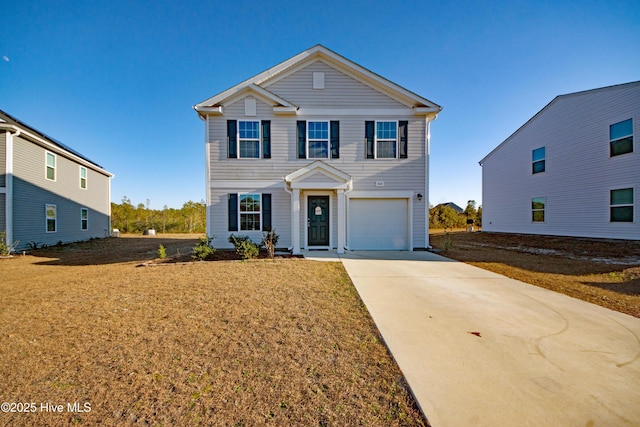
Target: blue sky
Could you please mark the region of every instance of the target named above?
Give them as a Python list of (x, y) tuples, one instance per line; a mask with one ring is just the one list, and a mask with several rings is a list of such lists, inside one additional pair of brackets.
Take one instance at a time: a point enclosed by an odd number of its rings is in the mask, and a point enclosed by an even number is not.
[(159, 1), (20, 1), (0, 0), (0, 109), (77, 150), (116, 175), (112, 182), (112, 200), (119, 203), (125, 194), (134, 204), (150, 202), (151, 208), (180, 207), (185, 201), (205, 199), (204, 158), (204, 127), (192, 106), (318, 43), (445, 108), (432, 126), (431, 204), (452, 201), (464, 207), (469, 198), (481, 203), (481, 169), (477, 162), (559, 94), (640, 80), (640, 1), (402, 1)]

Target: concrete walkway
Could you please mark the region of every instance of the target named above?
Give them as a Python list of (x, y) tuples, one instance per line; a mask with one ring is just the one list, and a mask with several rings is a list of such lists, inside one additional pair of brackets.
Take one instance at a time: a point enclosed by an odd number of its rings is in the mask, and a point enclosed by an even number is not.
[(351, 252), (339, 257), (403, 372), (419, 404), (433, 427), (489, 426), (640, 426), (640, 319), (629, 316), (426, 252)]

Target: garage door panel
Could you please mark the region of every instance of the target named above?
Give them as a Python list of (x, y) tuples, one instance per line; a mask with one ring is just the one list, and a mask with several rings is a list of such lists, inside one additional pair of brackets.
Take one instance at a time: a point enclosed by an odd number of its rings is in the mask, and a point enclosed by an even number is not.
[(349, 206), (349, 249), (354, 250), (407, 250), (409, 245), (408, 232), (409, 228), (408, 219), (408, 199), (351, 199)]

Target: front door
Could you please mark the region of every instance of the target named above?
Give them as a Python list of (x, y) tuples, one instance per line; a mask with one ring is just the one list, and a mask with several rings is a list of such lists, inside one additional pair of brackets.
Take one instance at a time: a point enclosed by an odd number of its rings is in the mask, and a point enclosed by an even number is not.
[(308, 246), (329, 246), (329, 196), (308, 196)]

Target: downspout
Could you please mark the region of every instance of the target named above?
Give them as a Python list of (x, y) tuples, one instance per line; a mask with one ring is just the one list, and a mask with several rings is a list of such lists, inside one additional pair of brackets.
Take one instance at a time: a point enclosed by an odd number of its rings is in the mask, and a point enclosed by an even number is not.
[(13, 156), (13, 146), (14, 148), (13, 138), (21, 135), (22, 131), (19, 127), (12, 126), (15, 131), (13, 134), (7, 128), (5, 170), (5, 185), (6, 189), (5, 198), (5, 220), (6, 232), (5, 236), (6, 244), (8, 247), (14, 243), (13, 234)]
[(432, 120), (428, 114), (425, 117), (425, 201), (426, 205), (425, 210), (425, 249), (432, 249), (429, 239), (429, 225), (430, 215), (429, 208), (430, 204), (429, 200), (429, 178), (430, 156), (430, 123)]
[[(293, 251), (293, 227), (295, 227), (295, 225), (293, 219), (293, 209), (290, 210), (291, 218), (291, 237), (292, 239), (291, 244), (292, 245), (287, 248), (288, 251)], [(290, 195), (291, 203), (293, 202), (293, 191), (289, 189), (285, 177), (282, 177), (284, 185), (284, 190)]]

